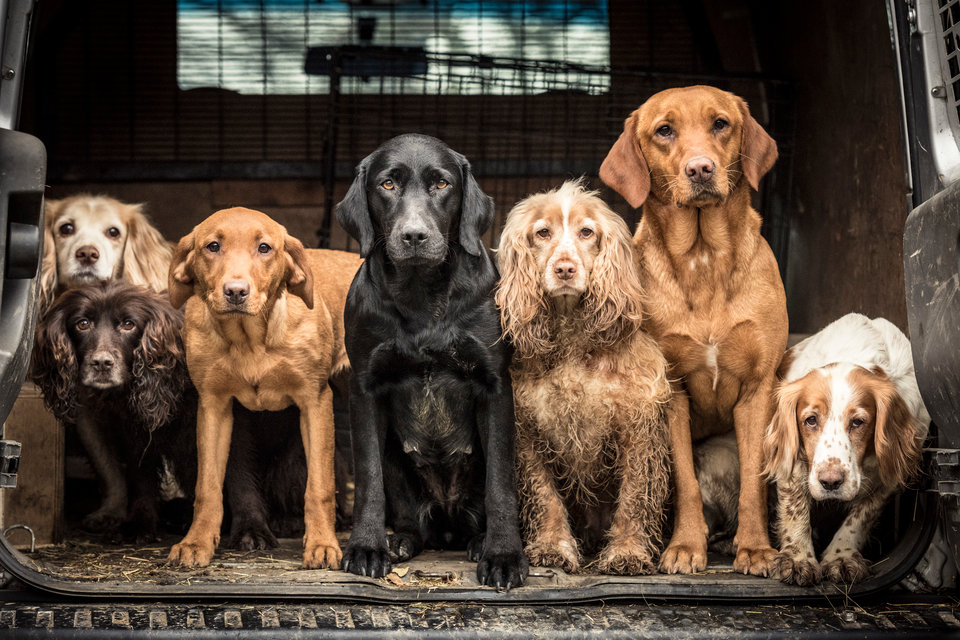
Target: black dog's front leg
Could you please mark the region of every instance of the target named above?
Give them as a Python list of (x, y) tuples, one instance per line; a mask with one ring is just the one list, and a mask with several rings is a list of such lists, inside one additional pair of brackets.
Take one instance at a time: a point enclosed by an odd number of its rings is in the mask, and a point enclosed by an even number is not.
[(352, 445), (354, 454), (355, 494), (354, 521), (351, 536), (343, 555), (342, 568), (359, 576), (382, 577), (390, 573), (391, 565), (387, 543), (385, 520), (385, 499), (382, 464), (386, 425), (376, 397), (363, 391), (359, 382), (359, 372), (355, 372), (351, 383), (350, 398), (350, 414)]
[(504, 374), (501, 392), (489, 396), (486, 402), (481, 402), (477, 416), (486, 465), (485, 500), (486, 520), (486, 534), (479, 555), (477, 567), (477, 578), (480, 583), (489, 586), (508, 589), (523, 584), (528, 574), (529, 562), (523, 551), (519, 528), (518, 502), (515, 475), (515, 431), (512, 386), (508, 374)]

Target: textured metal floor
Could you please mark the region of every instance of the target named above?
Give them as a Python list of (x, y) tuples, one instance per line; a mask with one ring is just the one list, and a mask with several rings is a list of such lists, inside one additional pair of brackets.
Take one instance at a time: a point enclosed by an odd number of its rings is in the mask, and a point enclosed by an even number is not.
[(0, 604), (0, 637), (15, 637), (85, 635), (89, 638), (95, 630), (107, 631), (110, 636), (138, 635), (180, 637), (201, 636), (286, 635), (335, 637), (348, 634), (369, 637), (424, 635), (435, 637), (637, 637), (724, 637), (733, 636), (772, 637), (868, 637), (878, 635), (908, 637), (960, 637), (957, 603), (938, 598), (923, 603), (874, 605), (867, 607), (819, 607), (788, 605), (736, 606), (659, 606), (651, 604), (604, 606), (504, 606), (432, 604), (397, 606), (354, 606), (335, 604), (264, 605), (230, 604), (197, 606), (150, 603), (131, 605), (79, 604), (28, 605), (11, 603)]

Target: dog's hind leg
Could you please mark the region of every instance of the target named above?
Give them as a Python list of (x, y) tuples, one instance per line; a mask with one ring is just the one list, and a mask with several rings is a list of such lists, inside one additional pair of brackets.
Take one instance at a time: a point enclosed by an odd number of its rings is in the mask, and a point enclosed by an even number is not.
[(422, 496), (423, 493), (408, 464), (404, 465), (409, 459), (388, 442), (385, 446), (383, 462), (387, 513), (387, 520), (394, 532), (388, 539), (389, 550), (395, 556), (397, 562), (404, 562), (422, 552), (432, 519), (429, 504)]
[(234, 430), (224, 485), (224, 494), (230, 513), (230, 531), (225, 546), (243, 550), (275, 548), (278, 542), (268, 523), (268, 508), (263, 497), (265, 476), (261, 459), (262, 450), (257, 441), (261, 435), (258, 431), (258, 415), (234, 404)]
[(77, 432), (89, 459), (102, 485), (102, 498), (99, 508), (83, 518), (83, 526), (90, 531), (107, 531), (115, 529), (125, 520), (128, 502), (127, 482), (118, 459), (113, 450), (112, 445), (107, 439), (103, 427), (86, 415), (81, 415), (77, 423)]

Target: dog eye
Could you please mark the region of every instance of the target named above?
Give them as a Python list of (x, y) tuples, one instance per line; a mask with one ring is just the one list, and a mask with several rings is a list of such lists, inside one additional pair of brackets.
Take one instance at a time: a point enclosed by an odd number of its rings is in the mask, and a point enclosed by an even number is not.
[(725, 119), (721, 118), (717, 118), (713, 124), (713, 130), (716, 132), (720, 132), (729, 127), (729, 123)]
[(449, 183), (447, 181), (441, 179), (441, 180), (437, 181), (436, 186), (437, 189), (443, 189), (447, 187)]
[(395, 187), (393, 181), (388, 179), (388, 180), (383, 181), (380, 186), (384, 189), (390, 191), (388, 190), (393, 190)]
[(111, 227), (107, 230), (106, 234), (112, 238), (118, 238), (120, 235), (120, 230), (115, 227)]
[(215, 241), (208, 243), (205, 248), (212, 253), (218, 253), (220, 249), (219, 243)]
[(536, 232), (536, 235), (541, 238), (545, 239), (549, 239), (551, 236), (550, 230), (546, 228), (543, 228)]
[(673, 129), (668, 125), (664, 124), (657, 128), (655, 133), (659, 136), (664, 137), (670, 137), (673, 133)]
[(59, 233), (63, 236), (68, 236), (74, 233), (74, 225), (71, 223), (63, 223), (59, 228)]
[(130, 319), (124, 319), (120, 324), (120, 329), (123, 331), (130, 331), (136, 329), (136, 325), (134, 321)]
[(591, 237), (594, 233), (592, 229), (587, 228), (583, 228), (580, 232), (579, 236), (580, 236), (581, 239), (586, 239)]
[(850, 425), (851, 429), (855, 429), (859, 428), (864, 424), (864, 420), (858, 418), (856, 419), (851, 420)]
[(804, 421), (804, 425), (812, 429), (816, 429), (818, 425), (818, 418), (815, 416), (808, 416)]
[(271, 246), (265, 243), (261, 243), (258, 247), (258, 249), (259, 253), (263, 254), (267, 254), (268, 253), (272, 250)]
[(80, 318), (82, 319), (77, 320), (75, 324), (76, 328), (81, 331), (85, 331), (91, 328), (92, 324), (89, 320), (85, 318)]

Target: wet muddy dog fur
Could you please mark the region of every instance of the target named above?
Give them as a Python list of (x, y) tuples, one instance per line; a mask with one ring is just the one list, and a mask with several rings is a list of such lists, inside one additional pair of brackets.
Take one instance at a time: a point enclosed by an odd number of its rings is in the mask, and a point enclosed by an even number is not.
[[(477, 576), (481, 584), (507, 588), (523, 584), (529, 567), (521, 546), (515, 476), (513, 396), (510, 376), (511, 346), (501, 338), (500, 318), (492, 296), (498, 273), (480, 237), (493, 220), (493, 205), (472, 176), (468, 160), (433, 137), (411, 134), (390, 139), (361, 162), (355, 180), (335, 213), (341, 225), (358, 241), (365, 260), (350, 289), (345, 310), (346, 347), (354, 372), (349, 396), (356, 479), (356, 495), (352, 535), (344, 553), (343, 568), (356, 574), (377, 577), (389, 574), (392, 561), (406, 561), (426, 547), (467, 549), (469, 557), (478, 561)], [(386, 526), (395, 531), (388, 540)]]

